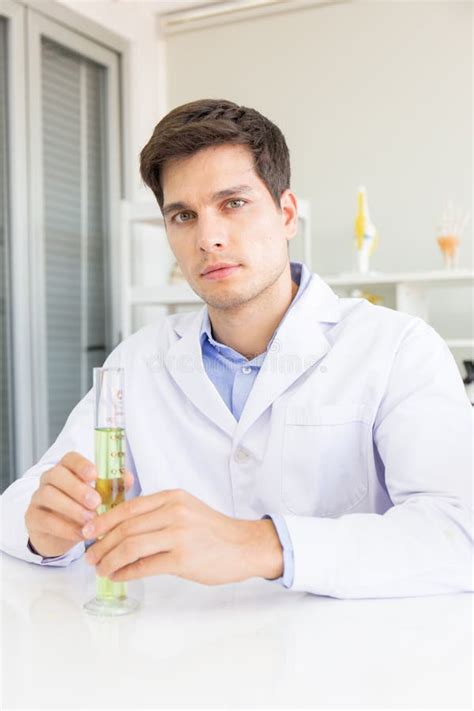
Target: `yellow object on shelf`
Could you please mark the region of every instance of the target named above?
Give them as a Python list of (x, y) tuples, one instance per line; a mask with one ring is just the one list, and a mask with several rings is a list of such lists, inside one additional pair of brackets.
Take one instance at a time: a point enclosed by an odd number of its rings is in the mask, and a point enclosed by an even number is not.
[(351, 297), (363, 298), (367, 300), (371, 303), (375, 305), (379, 305), (383, 303), (383, 297), (376, 294), (358, 289), (353, 289), (351, 292)]
[(357, 212), (355, 220), (354, 231), (359, 260), (358, 265), (360, 273), (367, 273), (369, 269), (369, 257), (373, 255), (379, 243), (379, 234), (369, 215), (366, 190), (364, 186), (360, 186), (358, 191), (357, 204)]

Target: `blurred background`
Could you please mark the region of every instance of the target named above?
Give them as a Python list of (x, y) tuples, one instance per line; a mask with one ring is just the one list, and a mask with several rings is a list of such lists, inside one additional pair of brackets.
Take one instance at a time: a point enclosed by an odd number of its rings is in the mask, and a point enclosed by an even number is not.
[[(175, 106), (200, 98), (224, 98), (259, 110), (282, 129), (290, 149), (293, 187), (300, 204), (300, 231), (290, 254), (319, 274), (340, 295), (358, 296), (423, 317), (445, 338), (463, 378), (473, 356), (474, 334), (473, 313), (472, 192), (473, 6), (471, 2), (319, 0), (230, 0), (209, 2), (173, 0), (2, 0), (0, 7), (0, 458), (2, 491), (39, 459), (61, 431), (71, 410), (91, 386), (92, 371), (124, 337), (165, 313), (200, 308), (201, 302), (180, 277), (167, 243), (158, 205), (139, 177), (139, 154), (159, 120)], [(361, 273), (354, 240), (359, 188), (364, 187), (371, 219), (379, 238), (367, 272)], [(455, 253), (440, 250), (439, 236), (458, 245)]]

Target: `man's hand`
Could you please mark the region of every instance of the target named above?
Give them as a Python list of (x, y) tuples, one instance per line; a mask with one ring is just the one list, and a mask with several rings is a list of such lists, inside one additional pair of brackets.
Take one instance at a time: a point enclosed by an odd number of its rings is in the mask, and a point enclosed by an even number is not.
[[(25, 514), (25, 522), (31, 545), (42, 557), (53, 557), (63, 555), (83, 539), (81, 530), (85, 523), (97, 517), (96, 511), (101, 502), (101, 497), (94, 489), (97, 473), (94, 463), (77, 452), (67, 452), (59, 463), (41, 475), (38, 488), (34, 493)], [(134, 478), (132, 472), (126, 472), (125, 481), (126, 492), (132, 486)]]
[(124, 581), (162, 574), (173, 575), (208, 585), (214, 585), (242, 581), (252, 577), (279, 578), (283, 573), (283, 554), (278, 535), (271, 520), (240, 520), (229, 517), (211, 508), (188, 492), (178, 489), (135, 498), (125, 502), (97, 517), (93, 524), (93, 531), (85, 531), (85, 538), (95, 537), (99, 539), (87, 550), (86, 561), (97, 566), (96, 574), (117, 581)]

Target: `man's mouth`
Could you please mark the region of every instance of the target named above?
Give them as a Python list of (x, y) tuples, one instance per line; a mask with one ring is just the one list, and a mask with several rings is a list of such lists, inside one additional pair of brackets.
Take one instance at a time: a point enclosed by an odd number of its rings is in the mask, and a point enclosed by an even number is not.
[(209, 280), (219, 280), (224, 279), (236, 273), (240, 269), (240, 265), (236, 264), (217, 264), (215, 265), (210, 265), (201, 275), (204, 279)]

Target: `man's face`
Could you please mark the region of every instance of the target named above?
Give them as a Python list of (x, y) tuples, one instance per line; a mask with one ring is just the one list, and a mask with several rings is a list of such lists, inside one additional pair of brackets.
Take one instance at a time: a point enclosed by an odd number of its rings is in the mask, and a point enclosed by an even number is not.
[[(252, 153), (244, 146), (227, 144), (203, 149), (189, 157), (168, 161), (163, 168), (161, 177), (164, 196), (163, 210), (169, 244), (186, 279), (195, 292), (210, 306), (220, 309), (234, 308), (255, 298), (273, 284), (281, 275), (289, 264), (287, 244), (297, 230), (297, 203), (293, 193), (287, 189), (281, 196), (281, 211), (277, 208), (265, 184), (254, 172)], [(231, 264), (233, 268), (204, 275), (204, 270), (219, 263)]]

